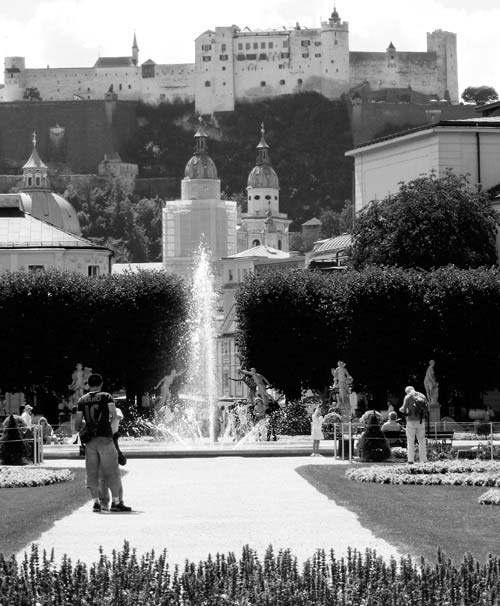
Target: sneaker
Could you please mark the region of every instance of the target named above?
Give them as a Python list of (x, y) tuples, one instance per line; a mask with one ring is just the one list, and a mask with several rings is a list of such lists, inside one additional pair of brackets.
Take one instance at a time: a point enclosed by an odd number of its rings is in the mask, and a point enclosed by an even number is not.
[(112, 502), (110, 509), (110, 512), (131, 512), (132, 508), (128, 506), (124, 505), (124, 503), (122, 502), (116, 503)]
[(109, 511), (109, 503), (107, 502), (103, 502), (101, 501), (100, 503), (102, 512), (103, 511)]
[(96, 513), (101, 513), (102, 509), (102, 507), (100, 503), (96, 502), (94, 502), (93, 506), (92, 511)]

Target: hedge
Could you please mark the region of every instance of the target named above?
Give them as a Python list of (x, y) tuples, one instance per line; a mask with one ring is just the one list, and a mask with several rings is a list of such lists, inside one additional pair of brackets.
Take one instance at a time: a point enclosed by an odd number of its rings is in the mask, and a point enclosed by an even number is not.
[(254, 367), (288, 395), (298, 395), (302, 387), (322, 388), (332, 382), (330, 371), (340, 359), (346, 361), (356, 389), (376, 395), (391, 391), (400, 393), (407, 384), (414, 383), (423, 389), (423, 378), (429, 359), (434, 358), (440, 382), (451, 391), (484, 390), (500, 387), (500, 271), (496, 269), (461, 270), (453, 267), (441, 268), (432, 272), (372, 267), (360, 272), (350, 271), (327, 274), (312, 271), (286, 270), (251, 275), (243, 284), (236, 295), (237, 314), (239, 326), (238, 341), (244, 364)]
[(188, 296), (184, 284), (179, 277), (158, 272), (142, 272), (92, 278), (73, 273), (51, 270), (46, 272), (5, 272), (0, 275), (0, 311), (2, 319), (0, 326), (0, 365), (2, 369), (0, 385), (3, 391), (30, 391), (35, 388), (39, 395), (46, 393), (63, 394), (67, 391), (76, 362), (80, 362), (105, 376), (107, 389), (126, 388), (132, 395), (151, 388), (160, 377), (175, 364), (182, 364), (182, 344), (186, 325)]

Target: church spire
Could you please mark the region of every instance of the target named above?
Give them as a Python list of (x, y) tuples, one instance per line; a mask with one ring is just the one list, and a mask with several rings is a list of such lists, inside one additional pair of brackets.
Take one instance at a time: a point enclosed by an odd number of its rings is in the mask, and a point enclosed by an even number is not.
[(37, 142), (36, 131), (34, 131), (32, 136), (33, 150), (28, 160), (23, 167), (23, 186), (26, 188), (44, 188), (48, 187), (48, 168), (39, 156), (37, 149)]
[(138, 65), (139, 53), (139, 49), (136, 38), (136, 33), (134, 32), (133, 42), (132, 49), (132, 62), (134, 65)]
[(261, 138), (259, 143), (257, 146), (257, 159), (256, 164), (258, 165), (267, 164), (271, 165), (269, 149), (270, 149), (265, 139), (265, 132), (264, 121), (261, 124)]

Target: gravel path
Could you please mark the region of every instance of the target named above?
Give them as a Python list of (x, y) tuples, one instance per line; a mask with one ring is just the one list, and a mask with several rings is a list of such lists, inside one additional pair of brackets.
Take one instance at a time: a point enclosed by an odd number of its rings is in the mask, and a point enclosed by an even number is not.
[[(125, 539), (140, 553), (167, 548), (170, 562), (182, 564), (186, 558), (197, 561), (205, 558), (210, 553), (234, 551), (239, 556), (243, 545), (248, 544), (262, 553), (271, 542), (274, 548), (289, 547), (301, 561), (311, 556), (317, 548), (334, 549), (337, 555), (344, 553), (349, 545), (358, 549), (373, 548), (382, 556), (398, 555), (396, 549), (361, 526), (354, 514), (323, 496), (296, 473), (296, 468), (305, 465), (343, 465), (328, 458), (312, 459), (308, 457), (250, 458), (228, 458), (180, 459), (129, 459), (123, 479), (126, 503), (135, 507), (133, 514), (93, 514), (90, 502), (57, 522), (36, 541), (44, 550), (54, 548), (57, 560), (65, 553), (73, 559), (91, 563), (97, 559), (99, 546), (107, 553), (122, 547)], [(84, 466), (84, 461), (60, 461), (63, 467)]]

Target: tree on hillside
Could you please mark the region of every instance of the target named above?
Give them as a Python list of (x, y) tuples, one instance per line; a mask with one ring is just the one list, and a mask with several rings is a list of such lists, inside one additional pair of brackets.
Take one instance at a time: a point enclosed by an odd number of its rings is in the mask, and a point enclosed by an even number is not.
[(461, 97), (464, 102), (469, 103), (474, 103), (478, 105), (482, 105), (490, 102), (497, 101), (499, 97), (497, 91), (493, 87), (484, 85), (476, 87), (471, 86), (467, 87), (463, 92)]
[(322, 210), (319, 219), (322, 223), (321, 228), (321, 236), (324, 238), (334, 237), (346, 233), (351, 233), (353, 228), (353, 206), (351, 200), (346, 200), (344, 206), (341, 211), (337, 211), (330, 208)]
[(439, 178), (434, 173), (402, 184), (398, 193), (389, 195), (381, 201), (372, 201), (359, 215), (353, 232), (354, 240), (351, 260), (354, 267), (358, 269), (370, 265), (381, 265), (428, 269), (451, 264), (463, 268), (472, 268), (495, 265), (497, 256), (495, 242), (496, 228), (499, 223), (499, 215), (489, 206), (487, 194), (474, 190), (466, 177), (455, 175), (449, 170), (444, 177)]
[(25, 89), (23, 96), (24, 101), (25, 100), (32, 101), (41, 101), (42, 99), (38, 88), (34, 87), (30, 87)]

